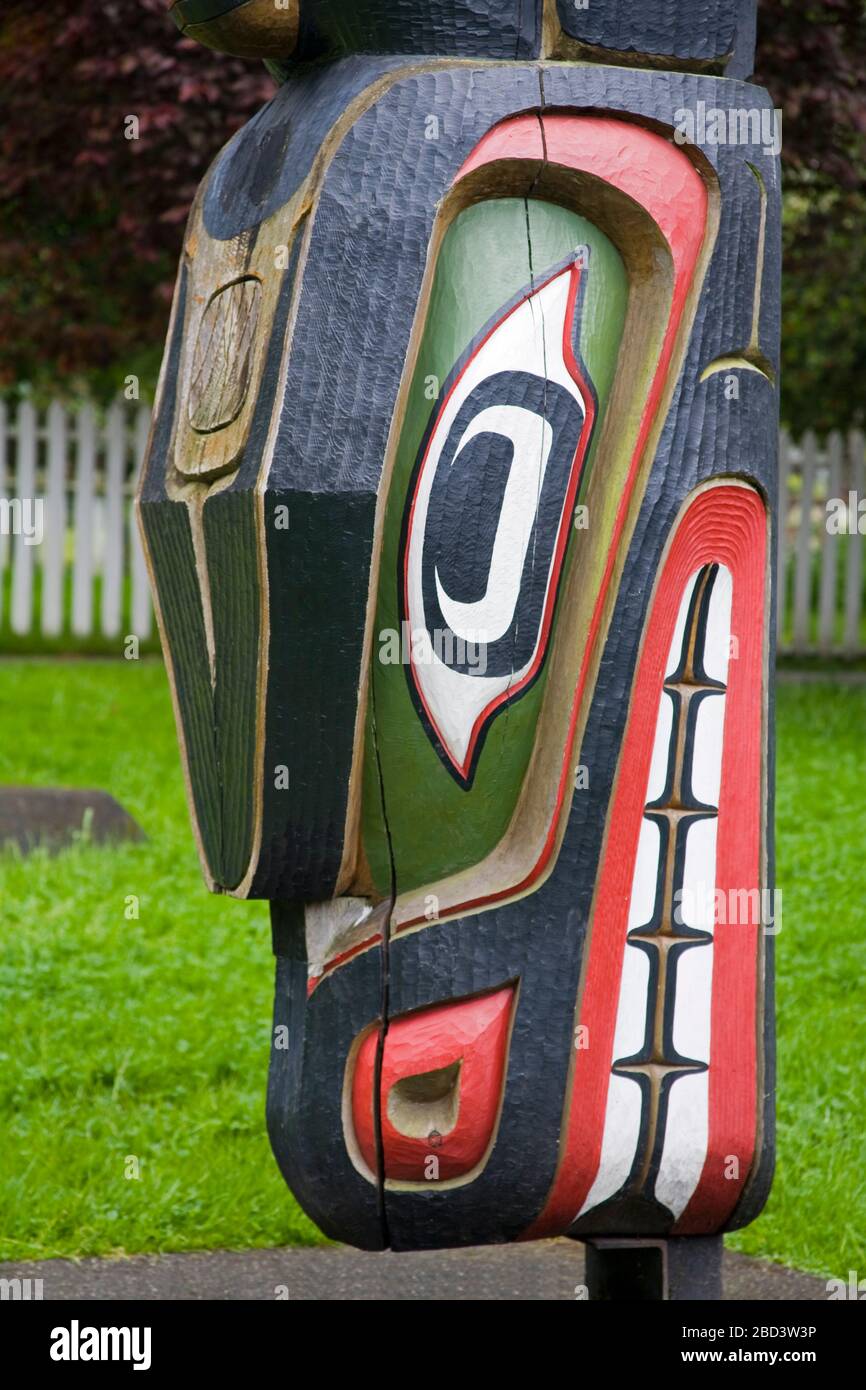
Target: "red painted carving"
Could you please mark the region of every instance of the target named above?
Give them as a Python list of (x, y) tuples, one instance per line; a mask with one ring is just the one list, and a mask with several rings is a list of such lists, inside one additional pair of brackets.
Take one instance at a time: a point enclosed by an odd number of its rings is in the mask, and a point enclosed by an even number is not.
[[(647, 441), (660, 406), (681, 321), (707, 227), (708, 193), (702, 177), (684, 152), (659, 135), (630, 123), (610, 117), (530, 114), (512, 117), (490, 130), (456, 175), (455, 184), (483, 166), (509, 160), (531, 160), (591, 174), (619, 190), (647, 211), (659, 227), (670, 249), (674, 275), (671, 304), (661, 352), (643, 409), (638, 436), (616, 518), (613, 540), (597, 597), (571, 711), (570, 725), (550, 823), (538, 860), (521, 882), (450, 908), (449, 917), (524, 892), (537, 882), (549, 865), (554, 850), (560, 813), (571, 788), (570, 772), (576, 728), (620, 538)], [(399, 931), (420, 924), (421, 918), (400, 924)]]
[[(684, 587), (697, 568), (715, 562), (727, 566), (733, 578), (731, 630), (738, 640), (738, 656), (729, 663), (718, 821), (715, 886), (724, 895), (761, 890), (762, 746), (766, 596), (767, 518), (763, 498), (751, 487), (725, 485), (698, 492), (675, 532), (654, 598), (638, 668), (610, 818), (610, 830), (590, 927), (585, 982), (575, 1022), (585, 1028), (590, 1045), (576, 1051), (565, 1116), (559, 1169), (545, 1207), (525, 1238), (559, 1234), (573, 1222), (587, 1197), (599, 1167), (610, 1076), (631, 889), (665, 665)], [(674, 1231), (704, 1235), (718, 1230), (734, 1207), (748, 1177), (756, 1153), (759, 924), (718, 922), (715, 928), (709, 1076), (709, 1128), (706, 1157), (699, 1183)], [(738, 1158), (738, 1177), (729, 1176), (731, 1155)]]
[[(381, 1076), (382, 1139), (385, 1175), (388, 1180), (435, 1183), (468, 1176), (481, 1164), (494, 1137), (503, 1091), (514, 990), (511, 985), (488, 995), (432, 1007), (391, 1022), (384, 1042)], [(371, 1175), (377, 1171), (374, 1100), (379, 1034), (375, 1029), (366, 1036), (358, 1050), (352, 1083), (352, 1114), (356, 1144)]]

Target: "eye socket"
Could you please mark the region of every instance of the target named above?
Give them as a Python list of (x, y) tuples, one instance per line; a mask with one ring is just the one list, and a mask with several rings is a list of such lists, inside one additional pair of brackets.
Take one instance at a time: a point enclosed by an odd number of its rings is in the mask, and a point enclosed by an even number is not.
[(406, 506), (400, 580), (402, 617), (412, 638), (408, 678), (417, 710), (444, 763), (462, 786), (470, 786), (486, 728), (494, 715), (524, 692), (543, 666), (574, 502), (597, 411), (593, 386), (575, 351), (588, 273), (588, 249), (584, 247), (525, 290), (487, 324), (453, 370), (434, 409), (417, 460)]
[[(429, 632), (450, 630), (458, 638), (484, 648), (484, 676), (509, 674), (526, 662), (534, 647), (545, 591), (546, 565), (553, 547), (574, 451), (585, 418), (584, 405), (560, 384), (530, 372), (504, 370), (484, 379), (467, 397), (452, 424), (438, 459), (428, 504), (422, 556), (422, 582), (425, 624)], [(473, 674), (473, 665), (446, 651), (444, 659), (451, 669)]]

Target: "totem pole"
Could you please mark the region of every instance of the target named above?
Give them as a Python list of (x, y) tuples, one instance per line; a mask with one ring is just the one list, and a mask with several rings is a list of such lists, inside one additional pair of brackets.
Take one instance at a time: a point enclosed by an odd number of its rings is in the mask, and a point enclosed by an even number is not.
[(752, 1221), (766, 1199), (772, 1171), (772, 755), (779, 224), (778, 135), (768, 95), (751, 85), (755, 0), (178, 0), (171, 10), (182, 31), (226, 52), (267, 60), (280, 89), (214, 161), (190, 215), (139, 501), (198, 847), (211, 890), (271, 902), (277, 986), (267, 1119), (275, 1157), (296, 1198), (327, 1235), (367, 1249), (417, 1249), (570, 1235), (587, 1242), (590, 1297), (719, 1297), (721, 1233)]

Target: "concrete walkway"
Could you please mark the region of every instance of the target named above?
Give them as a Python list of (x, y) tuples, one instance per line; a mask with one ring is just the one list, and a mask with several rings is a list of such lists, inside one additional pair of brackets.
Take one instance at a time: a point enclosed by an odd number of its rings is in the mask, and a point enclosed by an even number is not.
[[(583, 1281), (583, 1247), (577, 1242), (562, 1239), (503, 1247), (483, 1247), (441, 1252), (369, 1254), (340, 1247), (175, 1254), (121, 1259), (54, 1260), (0, 1265), (0, 1279), (42, 1279), (45, 1300), (273, 1300), (280, 1297), (295, 1300), (572, 1300)], [(825, 1280), (728, 1252), (724, 1256), (725, 1300), (827, 1300)]]

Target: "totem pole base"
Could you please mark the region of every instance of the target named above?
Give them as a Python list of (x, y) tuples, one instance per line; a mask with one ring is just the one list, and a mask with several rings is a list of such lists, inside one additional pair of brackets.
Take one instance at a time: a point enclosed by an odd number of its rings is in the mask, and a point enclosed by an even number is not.
[(586, 1242), (586, 1281), (590, 1301), (717, 1301), (723, 1297), (721, 1268), (723, 1241), (721, 1236), (704, 1237), (675, 1237), (667, 1239), (595, 1239)]

